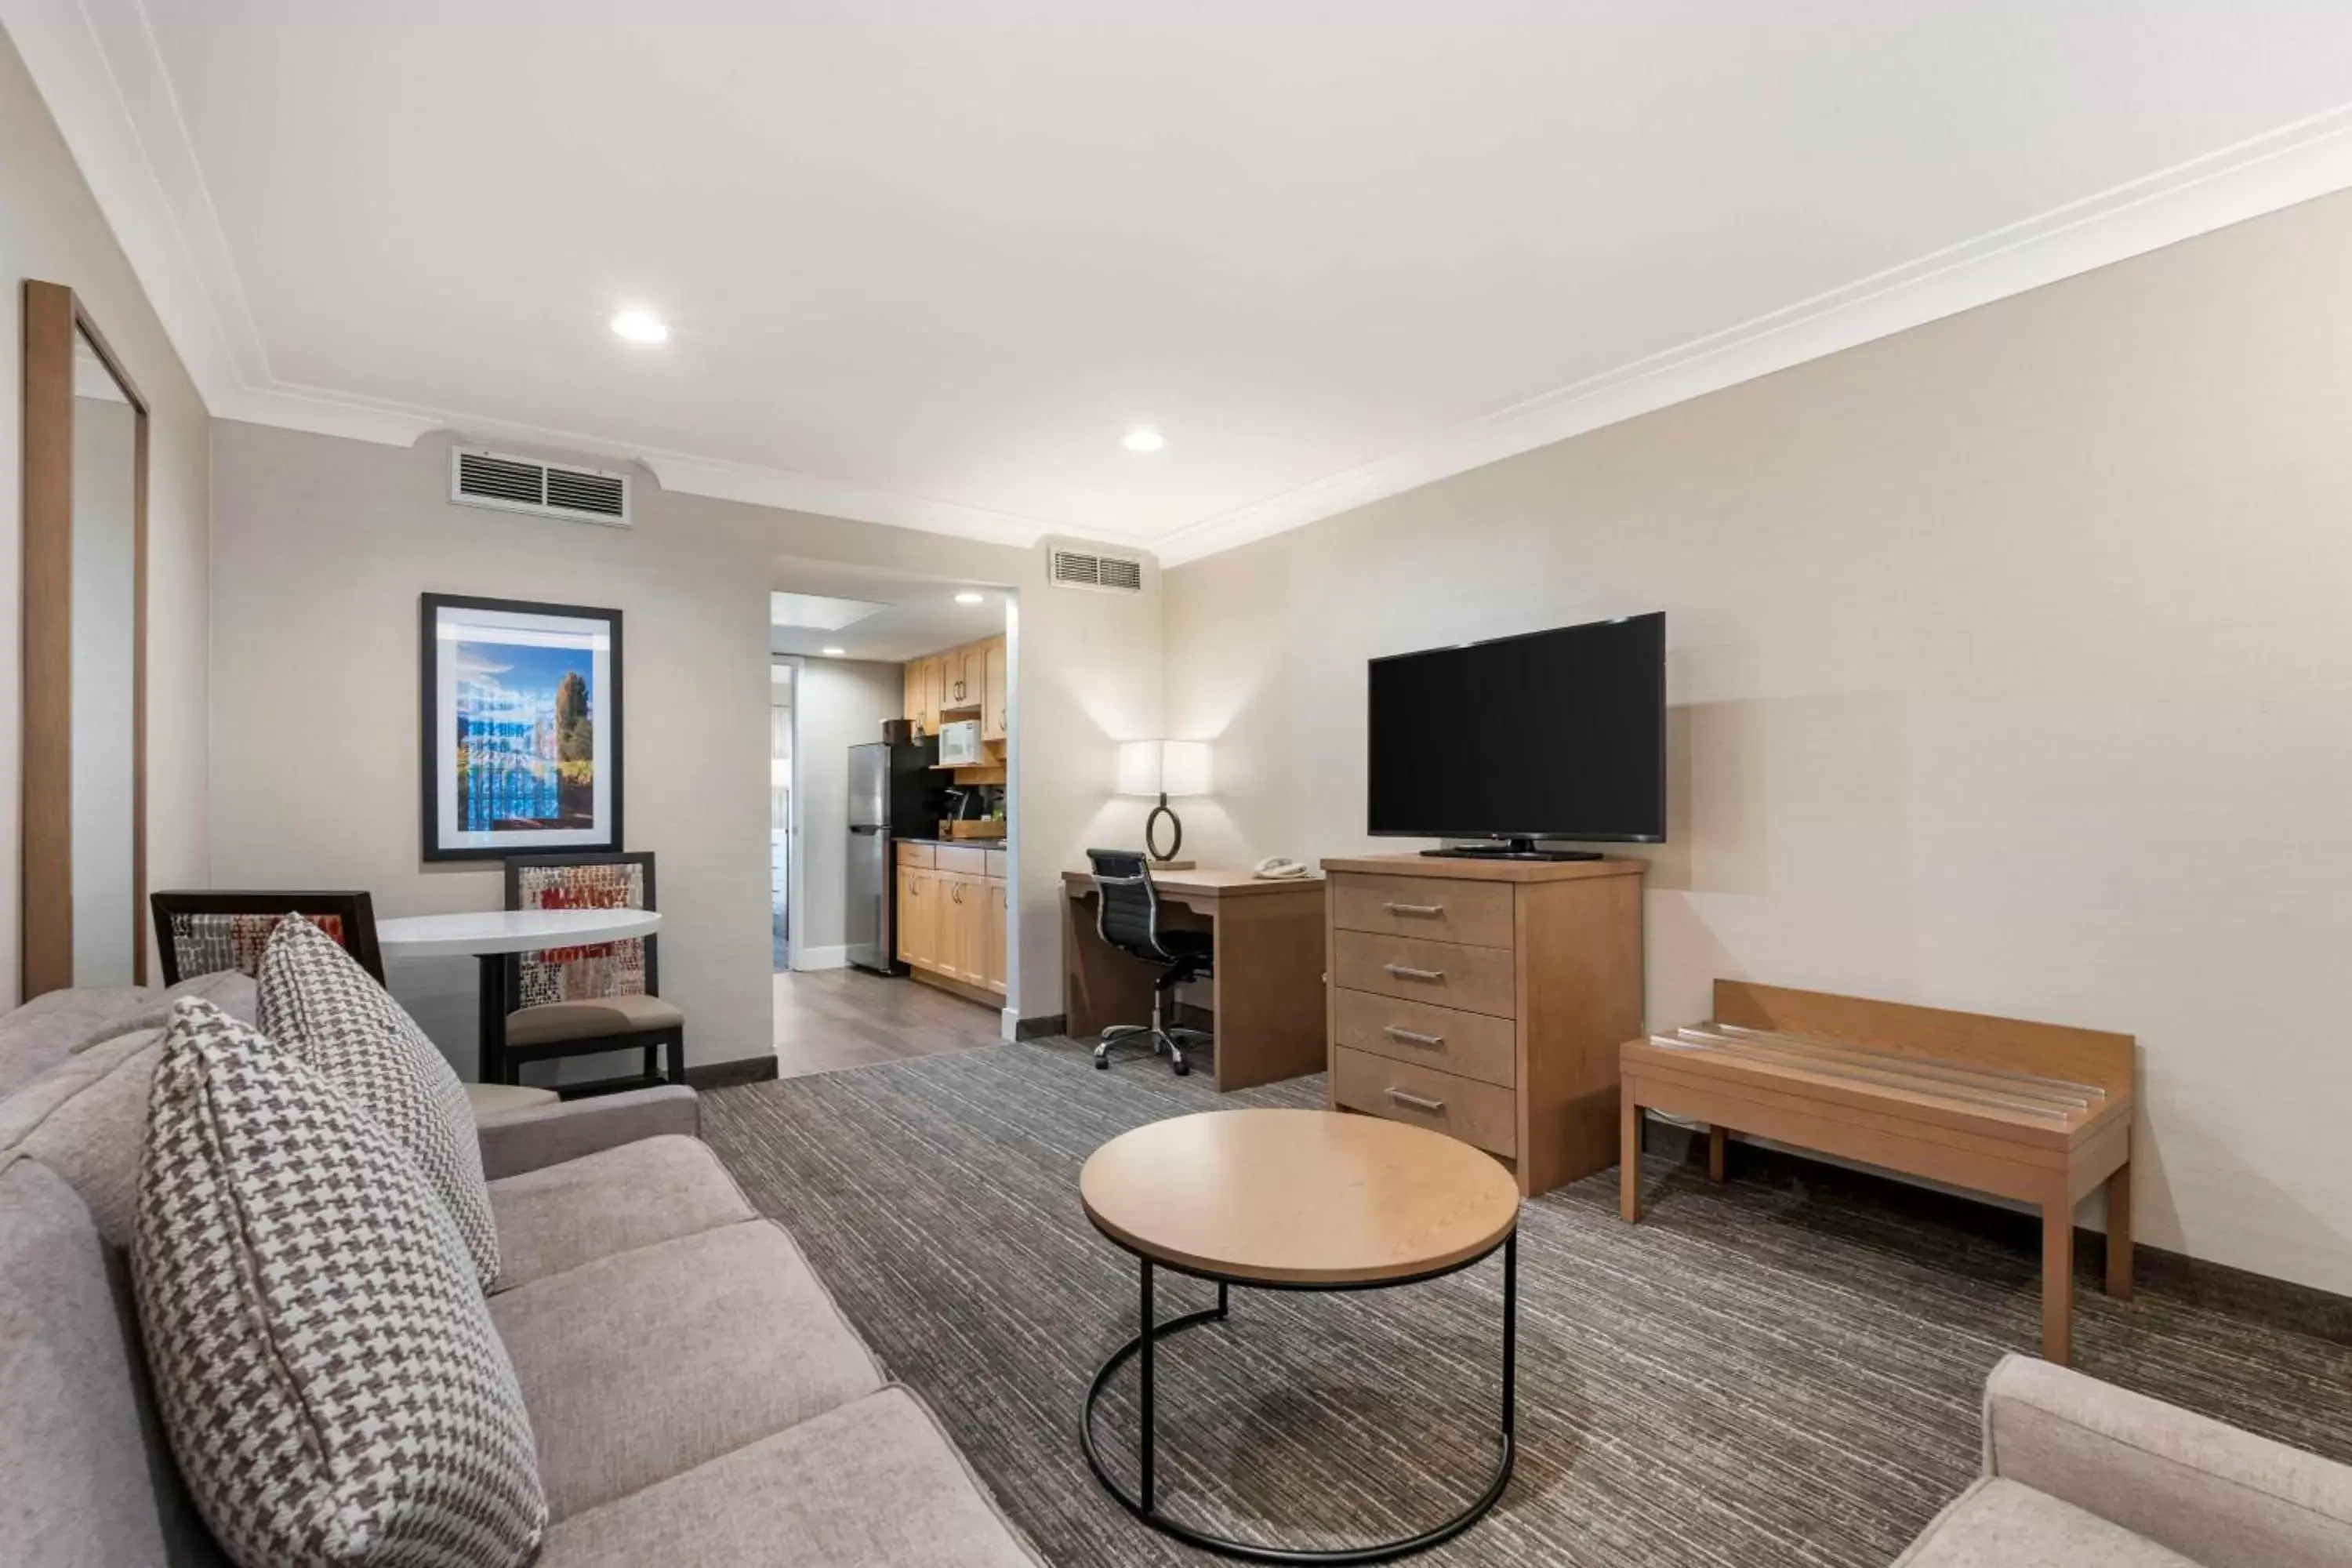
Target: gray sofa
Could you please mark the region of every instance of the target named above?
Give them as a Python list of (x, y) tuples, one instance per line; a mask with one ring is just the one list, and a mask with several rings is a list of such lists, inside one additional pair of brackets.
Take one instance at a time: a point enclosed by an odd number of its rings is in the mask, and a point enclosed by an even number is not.
[[(693, 1090), (667, 1088), (483, 1116), (479, 1133), (501, 1245), (503, 1274), (488, 1304), (526, 1397), (551, 1516), (541, 1568), (618, 1568), (622, 1564), (1035, 1568), (1039, 1562), (914, 1394), (893, 1384), (854, 1333), (786, 1231), (757, 1215), (704, 1142)], [(186, 1496), (152, 1406), (124, 1259), (144, 1107), (161, 1037), (145, 1028), (76, 1051), (73, 1045), (154, 1005), (152, 995), (61, 994), (0, 1021), (0, 1568), (158, 1568), (223, 1561)]]
[(2337, 1568), (2352, 1563), (2352, 1469), (2039, 1360), (2011, 1354), (1988, 1379), (1983, 1411), (1984, 1476), (1940, 1514), (1898, 1561), (1897, 1568)]

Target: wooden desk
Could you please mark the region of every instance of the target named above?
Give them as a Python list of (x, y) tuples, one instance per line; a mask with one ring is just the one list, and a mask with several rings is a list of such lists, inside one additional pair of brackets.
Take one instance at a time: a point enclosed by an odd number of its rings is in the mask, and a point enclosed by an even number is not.
[[(1325, 882), (1318, 877), (1268, 882), (1241, 871), (1190, 870), (1153, 874), (1165, 921), (1171, 928), (1211, 931), (1214, 938), (1212, 978), (1216, 1088), (1223, 1092), (1318, 1072), (1325, 1068)], [(1089, 1037), (1112, 1024), (1148, 1022), (1157, 968), (1106, 944), (1097, 931), (1097, 895), (1090, 873), (1066, 870), (1064, 877), (1063, 936), (1066, 1027), (1072, 1036)]]

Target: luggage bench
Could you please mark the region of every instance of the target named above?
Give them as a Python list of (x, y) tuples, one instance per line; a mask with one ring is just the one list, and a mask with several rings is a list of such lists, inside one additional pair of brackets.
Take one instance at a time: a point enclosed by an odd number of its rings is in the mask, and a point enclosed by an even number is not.
[(1638, 1151), (1645, 1108), (1709, 1123), (1709, 1177), (1723, 1180), (1726, 1132), (1732, 1131), (2041, 1206), (2042, 1220), (2042, 1357), (2060, 1365), (2070, 1363), (2074, 1205), (2096, 1186), (2106, 1188), (2106, 1292), (2126, 1300), (2131, 1291), (2130, 1146), (2136, 1071), (2133, 1037), (1717, 980), (1711, 1023), (1626, 1042), (1622, 1047), (1622, 1217), (1637, 1222), (1641, 1213)]

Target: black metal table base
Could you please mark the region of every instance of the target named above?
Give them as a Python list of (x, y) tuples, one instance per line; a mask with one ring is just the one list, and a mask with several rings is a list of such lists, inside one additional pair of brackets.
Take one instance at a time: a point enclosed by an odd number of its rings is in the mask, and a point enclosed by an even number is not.
[[(1081, 1439), (1087, 1460), (1105, 1490), (1143, 1523), (1165, 1534), (1207, 1551), (1253, 1562), (1290, 1564), (1360, 1564), (1386, 1562), (1428, 1550), (1458, 1535), (1490, 1511), (1509, 1484), (1515, 1459), (1516, 1321), (1516, 1229), (1498, 1245), (1504, 1255), (1501, 1405), (1496, 1468), (1477, 1498), (1454, 1516), (1418, 1534), (1360, 1546), (1318, 1549), (1284, 1547), (1218, 1536), (1173, 1519), (1158, 1510), (1155, 1490), (1155, 1346), (1160, 1340), (1193, 1327), (1227, 1319), (1229, 1286), (1260, 1289), (1325, 1291), (1387, 1289), (1425, 1282), (1467, 1268), (1493, 1255), (1495, 1248), (1447, 1268), (1403, 1279), (1360, 1284), (1274, 1284), (1179, 1268), (1140, 1257), (1139, 1332), (1108, 1357), (1091, 1383), (1081, 1415)], [(1128, 1361), (1139, 1357), (1139, 1487), (1130, 1491), (1113, 1479), (1095, 1439), (1096, 1405), (1109, 1380)], [(1213, 1282), (1218, 1286), (1217, 1305), (1157, 1322), (1154, 1300), (1155, 1267)]]

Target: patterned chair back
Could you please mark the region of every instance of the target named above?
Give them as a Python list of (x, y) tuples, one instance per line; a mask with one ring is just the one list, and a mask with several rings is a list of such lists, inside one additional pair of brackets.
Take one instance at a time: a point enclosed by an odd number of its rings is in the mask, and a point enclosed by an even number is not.
[[(546, 949), (518, 954), (510, 971), (510, 1009), (621, 995), (658, 994), (655, 938), (646, 937), (583, 946)], [(510, 858), (507, 862), (507, 907), (511, 910), (654, 908), (654, 855), (639, 853)]]
[(370, 897), (364, 892), (239, 891), (159, 891), (150, 897), (166, 985), (196, 976), (233, 970), (257, 976), (271, 931), (289, 913), (301, 913), (352, 954), (381, 984), (383, 978)]

